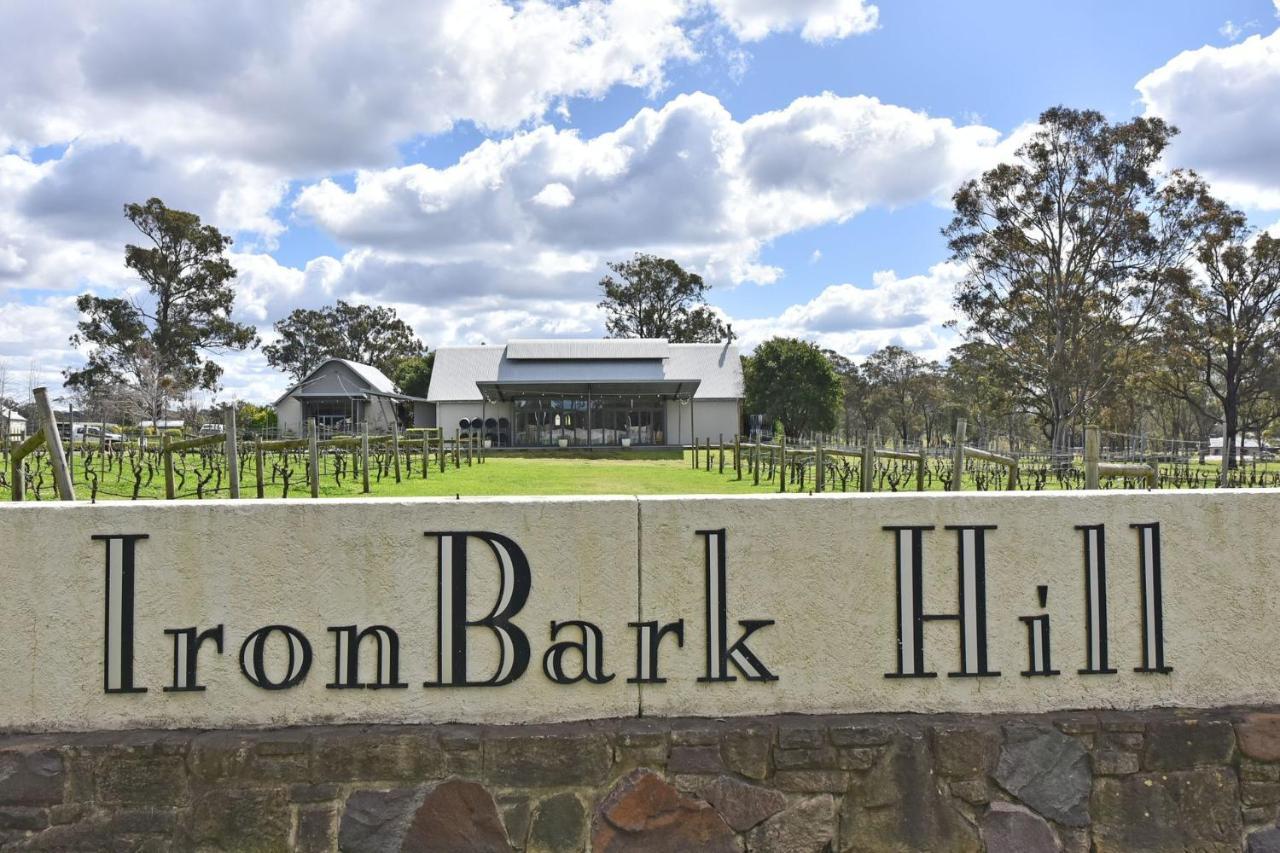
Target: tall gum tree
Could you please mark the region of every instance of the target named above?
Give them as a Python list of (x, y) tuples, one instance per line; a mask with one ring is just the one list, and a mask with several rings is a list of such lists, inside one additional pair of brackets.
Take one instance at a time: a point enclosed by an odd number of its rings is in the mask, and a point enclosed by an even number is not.
[(196, 214), (168, 208), (159, 198), (151, 198), (144, 204), (125, 204), (124, 215), (151, 244), (125, 246), (125, 262), (147, 286), (147, 296), (139, 300), (83, 294), (76, 299), (81, 316), (71, 346), (88, 348), (85, 366), (65, 372), (66, 384), (81, 393), (113, 383), (125, 383), (148, 416), (161, 418), (168, 403), (192, 390), (216, 390), (223, 370), (211, 356), (234, 350), (245, 350), (259, 344), (254, 327), (232, 321), (235, 293), (231, 283), (237, 273), (225, 254), (233, 242), (215, 227), (203, 224)]
[(1163, 317), (1161, 347), (1169, 368), (1156, 374), (1164, 389), (1185, 401), (1203, 415), (1212, 416), (1205, 403), (1216, 404), (1223, 418), (1223, 463), (1234, 467), (1237, 455), (1236, 440), (1241, 430), (1259, 429), (1277, 417), (1276, 373), (1280, 370), (1280, 241), (1267, 234), (1250, 232), (1244, 215), (1211, 198), (1202, 204), (1203, 222), (1195, 252), (1195, 264), (1174, 280)]
[(1156, 332), (1157, 316), (1173, 274), (1185, 260), (1193, 235), (1193, 210), (1205, 187), (1192, 172), (1157, 173), (1159, 159), (1176, 130), (1158, 118), (1139, 118), (1112, 125), (1099, 113), (1058, 107), (1041, 114), (1037, 131), (1017, 151), (1014, 158), (963, 184), (953, 196), (955, 215), (944, 231), (955, 259), (967, 264), (967, 275), (957, 287), (955, 302), (964, 316), (967, 340), (989, 344), (1025, 406), (1033, 412), (1058, 452), (1070, 447), (1071, 425), (1088, 416), (1098, 400), (1123, 376), (1132, 357)]

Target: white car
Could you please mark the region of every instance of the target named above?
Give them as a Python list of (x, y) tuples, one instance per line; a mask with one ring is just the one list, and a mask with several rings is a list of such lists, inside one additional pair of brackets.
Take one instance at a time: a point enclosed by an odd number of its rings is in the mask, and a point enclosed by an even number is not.
[(201, 426), (199, 430), (199, 436), (223, 435), (225, 431), (225, 426), (221, 424), (211, 423), (206, 423)]
[(79, 443), (100, 443), (104, 441), (108, 443), (118, 443), (123, 441), (123, 435), (110, 429), (104, 433), (102, 426), (87, 424), (75, 424), (72, 429), (73, 440)]

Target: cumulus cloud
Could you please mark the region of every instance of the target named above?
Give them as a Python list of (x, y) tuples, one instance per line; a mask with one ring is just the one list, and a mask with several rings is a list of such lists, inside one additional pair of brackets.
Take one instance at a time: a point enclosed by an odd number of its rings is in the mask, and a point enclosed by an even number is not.
[(1148, 114), (1163, 117), (1182, 129), (1169, 150), (1169, 162), (1198, 170), (1211, 180), (1216, 190), (1234, 204), (1271, 209), (1280, 209), (1280, 147), (1274, 143), (1280, 136), (1280, 112), (1270, 106), (1280, 101), (1280, 29), (1267, 36), (1255, 35), (1229, 47), (1206, 47), (1181, 53), (1136, 83)]
[(814, 42), (821, 42), (864, 33), (876, 28), (878, 18), (878, 8), (861, 0), (711, 0), (712, 5), (734, 33), (743, 41), (756, 41), (776, 31), (798, 30), (804, 39)]
[(927, 273), (900, 278), (893, 270), (875, 273), (869, 288), (846, 283), (828, 286), (810, 301), (788, 307), (777, 316), (758, 318), (732, 318), (734, 330), (745, 347), (753, 347), (773, 335), (804, 338), (851, 357), (865, 356), (882, 347), (893, 344), (907, 348), (927, 358), (941, 360), (959, 341), (959, 335), (945, 325), (958, 318), (953, 305), (954, 288), (965, 273), (961, 266), (950, 261), (932, 266)]
[(586, 261), (585, 266), (599, 268), (605, 259), (636, 249), (676, 255), (712, 277), (737, 281), (772, 282), (780, 272), (757, 262), (760, 248), (772, 238), (813, 225), (847, 219), (872, 205), (897, 206), (938, 197), (993, 160), (999, 134), (985, 126), (963, 126), (864, 97), (841, 98), (830, 94), (798, 99), (783, 109), (738, 121), (710, 94), (679, 96), (658, 109), (645, 109), (616, 130), (586, 140), (574, 131), (543, 127), (499, 141), (488, 141), (445, 169), (420, 164), (358, 174), (351, 190), (327, 179), (302, 189), (294, 209), (342, 242), (435, 264), (462, 264), (506, 258), (514, 265), (549, 253)]

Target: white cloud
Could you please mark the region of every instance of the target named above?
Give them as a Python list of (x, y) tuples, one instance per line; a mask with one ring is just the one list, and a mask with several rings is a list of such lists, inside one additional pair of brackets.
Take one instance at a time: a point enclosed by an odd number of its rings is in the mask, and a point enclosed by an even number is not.
[(878, 9), (862, 0), (711, 0), (711, 4), (737, 37), (745, 41), (756, 41), (776, 31), (798, 30), (803, 38), (812, 42), (821, 42), (865, 33), (877, 27)]
[(477, 262), (522, 265), (531, 257), (571, 256), (579, 266), (601, 269), (605, 260), (637, 250), (668, 254), (718, 280), (770, 282), (781, 272), (759, 263), (758, 252), (768, 240), (809, 226), (846, 219), (873, 205), (896, 206), (944, 196), (962, 179), (988, 164), (996, 155), (997, 132), (984, 126), (963, 126), (863, 97), (841, 98), (830, 94), (798, 99), (784, 109), (736, 121), (712, 95), (696, 94), (677, 97), (658, 109), (644, 109), (618, 129), (590, 139), (545, 127), (483, 144), (446, 169), (419, 165), (358, 173), (352, 190), (327, 180), (303, 188), (294, 209), (341, 241), (403, 259), (458, 266)]
[(1275, 141), (1280, 138), (1280, 111), (1271, 107), (1280, 101), (1280, 29), (1268, 36), (1255, 35), (1228, 47), (1205, 47), (1180, 54), (1136, 83), (1149, 115), (1161, 116), (1182, 130), (1171, 146), (1168, 159), (1174, 165), (1195, 168), (1212, 181), (1215, 190), (1234, 204), (1271, 209), (1280, 208), (1280, 148)]
[(1227, 20), (1218, 30), (1219, 34), (1231, 42), (1238, 41), (1245, 32), (1254, 26), (1253, 22), (1248, 22), (1242, 25), (1237, 25), (1231, 20)]
[(870, 287), (842, 284), (830, 285), (808, 302), (790, 306), (776, 316), (760, 318), (731, 318), (734, 330), (746, 347), (753, 347), (765, 339), (776, 336), (800, 337), (854, 358), (865, 356), (886, 345), (895, 344), (916, 352), (925, 358), (941, 360), (959, 341), (959, 334), (944, 325), (958, 318), (953, 305), (954, 288), (965, 273), (959, 264), (944, 262), (931, 267), (926, 274), (900, 278), (893, 270), (875, 273)]

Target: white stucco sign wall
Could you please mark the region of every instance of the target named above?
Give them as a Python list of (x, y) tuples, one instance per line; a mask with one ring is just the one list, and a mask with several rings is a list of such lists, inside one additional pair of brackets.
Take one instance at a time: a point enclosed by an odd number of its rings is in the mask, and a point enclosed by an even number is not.
[(86, 505), (29, 504), (0, 507), (4, 591), (0, 603), (0, 728), (32, 730), (253, 726), (327, 722), (524, 722), (644, 715), (726, 715), (884, 711), (1030, 712), (1081, 707), (1212, 706), (1273, 703), (1280, 699), (1279, 540), (1280, 493), (1166, 492), (537, 499), (188, 502)]

